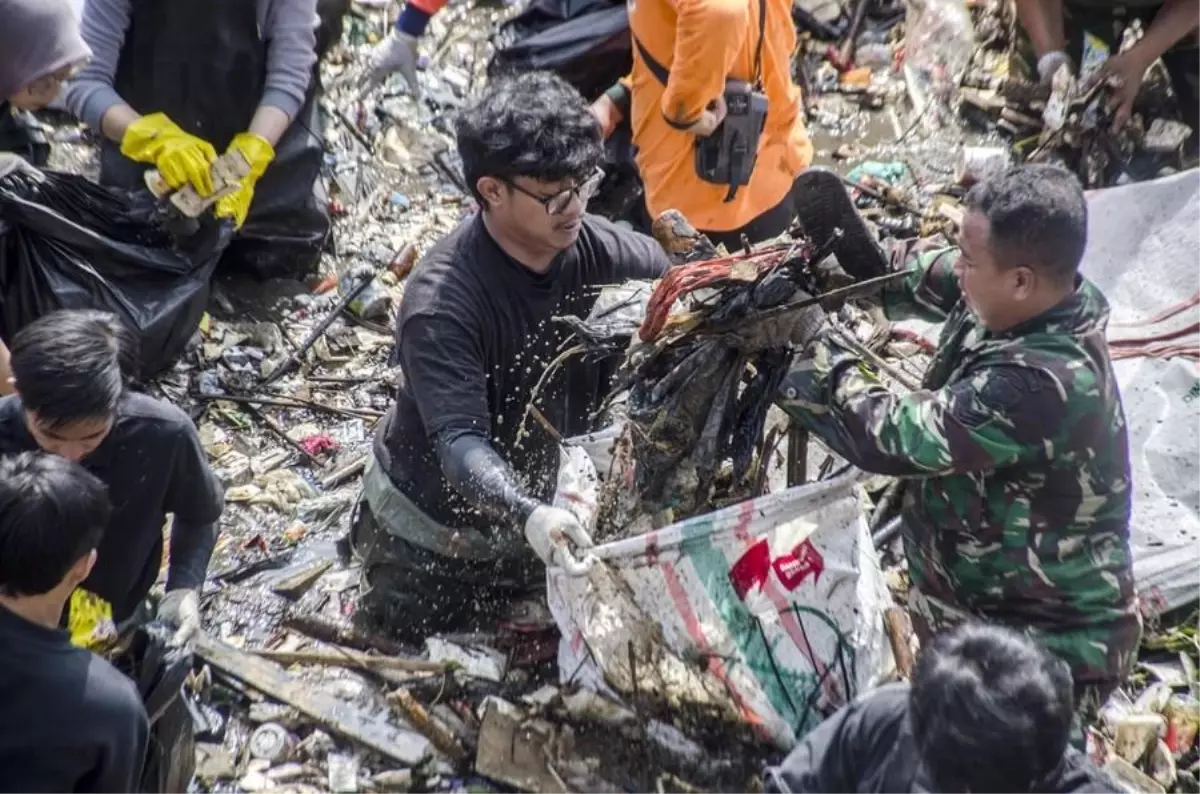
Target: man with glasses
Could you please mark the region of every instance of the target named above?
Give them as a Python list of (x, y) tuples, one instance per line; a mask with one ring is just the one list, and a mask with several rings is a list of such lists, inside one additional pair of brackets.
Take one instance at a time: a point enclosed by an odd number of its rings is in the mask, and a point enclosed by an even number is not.
[(498, 82), (457, 122), (457, 144), (466, 181), (481, 209), (426, 253), (407, 283), (397, 323), (398, 357), (403, 372), (397, 402), (381, 425), (364, 480), (364, 495), (349, 542), (363, 563), (362, 607), (373, 622), (397, 633), (419, 635), (491, 615), (544, 582), (542, 563), (580, 574), (587, 569), (577, 550), (592, 543), (572, 513), (551, 506), (559, 467), (559, 438), (589, 431), (589, 417), (604, 396), (613, 363), (573, 357), (539, 382), (564, 345), (568, 330), (552, 318), (565, 315), (587, 316), (602, 285), (658, 277), (669, 266), (665, 254), (653, 240), (586, 213), (587, 202), (599, 182), (602, 151), (599, 130), (582, 97), (562, 79), (546, 73), (531, 73)]

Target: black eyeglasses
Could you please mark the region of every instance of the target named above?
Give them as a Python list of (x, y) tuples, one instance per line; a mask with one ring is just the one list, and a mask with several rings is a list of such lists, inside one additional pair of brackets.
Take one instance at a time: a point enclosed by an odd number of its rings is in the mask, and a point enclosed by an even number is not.
[(573, 198), (577, 196), (585, 204), (594, 194), (605, 174), (602, 169), (597, 168), (590, 177), (583, 182), (573, 187), (561, 191), (550, 196), (540, 196), (507, 179), (503, 180), (509, 186), (540, 203), (549, 215), (555, 215), (560, 214), (568, 208)]

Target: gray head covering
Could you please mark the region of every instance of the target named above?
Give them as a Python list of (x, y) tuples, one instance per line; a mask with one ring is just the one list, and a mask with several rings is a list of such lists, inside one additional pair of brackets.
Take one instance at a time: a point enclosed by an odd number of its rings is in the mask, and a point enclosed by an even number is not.
[(91, 56), (91, 51), (81, 37), (78, 21), (69, 0), (0, 0), (0, 104), (40, 77), (51, 74), (65, 66), (85, 60)]

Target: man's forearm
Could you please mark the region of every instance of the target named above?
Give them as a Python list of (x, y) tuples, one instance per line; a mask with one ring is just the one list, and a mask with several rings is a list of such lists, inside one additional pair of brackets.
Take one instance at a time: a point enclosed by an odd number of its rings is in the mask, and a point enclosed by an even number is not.
[(443, 472), (450, 484), (471, 504), (485, 514), (495, 519), (521, 526), (540, 503), (524, 490), (510, 466), (505, 462), (484, 437), (474, 434), (462, 434), (442, 433), (437, 440), (438, 453)]
[(100, 130), (105, 137), (116, 143), (121, 142), (129, 126), (139, 119), (141, 115), (126, 103), (121, 102), (110, 107), (103, 115), (100, 122)]
[(1184, 38), (1195, 33), (1200, 24), (1200, 5), (1194, 0), (1167, 0), (1159, 10), (1144, 37), (1135, 46), (1144, 53), (1147, 66)]
[(1049, 52), (1063, 50), (1066, 46), (1064, 29), (1062, 0), (1016, 0), (1018, 20), (1029, 37), (1039, 58)]
[(291, 123), (291, 118), (283, 111), (278, 108), (270, 106), (260, 106), (256, 111), (249, 127), (248, 131), (261, 137), (268, 141), (272, 147), (276, 146)]
[(218, 534), (217, 522), (193, 522), (176, 516), (172, 525), (170, 548), (170, 561), (166, 586), (167, 591), (184, 588), (200, 588), (204, 582)]

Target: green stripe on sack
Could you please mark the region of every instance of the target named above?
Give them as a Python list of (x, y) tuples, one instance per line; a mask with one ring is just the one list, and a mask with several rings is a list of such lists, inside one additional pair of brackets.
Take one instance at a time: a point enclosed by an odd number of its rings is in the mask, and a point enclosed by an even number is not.
[[(690, 538), (683, 543), (684, 556), (695, 569), (696, 575), (750, 670), (775, 711), (789, 724), (798, 738), (821, 723), (821, 715), (811, 706), (817, 703), (817, 689), (823, 682), (814, 669), (804, 673), (782, 667), (775, 657), (775, 646), (792, 643), (781, 630), (774, 631), (774, 640), (769, 640), (762, 624), (739, 597), (728, 575), (732, 564), (713, 542), (712, 533), (703, 533)], [(831, 661), (829, 675), (841, 675), (848, 672), (848, 680), (853, 686), (853, 650), (839, 631), (837, 623), (817, 610), (792, 604), (791, 611), (813, 640), (825, 637), (824, 632), (832, 631), (841, 649), (840, 659)], [(817, 619), (824, 628), (812, 633), (812, 621), (805, 625), (805, 617)], [(737, 661), (727, 661), (725, 666), (730, 669)]]

